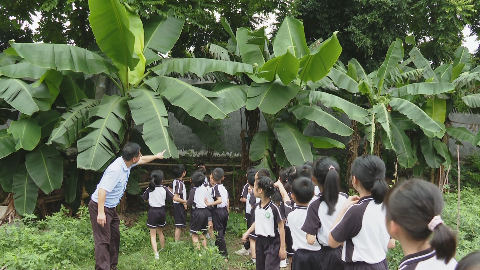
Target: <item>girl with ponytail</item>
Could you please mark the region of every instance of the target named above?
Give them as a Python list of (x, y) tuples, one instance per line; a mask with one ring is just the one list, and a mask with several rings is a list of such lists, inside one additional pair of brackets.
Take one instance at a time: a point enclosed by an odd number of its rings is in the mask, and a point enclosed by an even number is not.
[(158, 233), (161, 249), (161, 251), (164, 247), (165, 243), (163, 231), (162, 229), (166, 224), (166, 217), (165, 200), (173, 200), (173, 193), (165, 186), (161, 185), (165, 176), (161, 170), (154, 170), (151, 174), (151, 180), (147, 189), (142, 196), (143, 199), (149, 203), (150, 207), (147, 217), (147, 226), (150, 230), (150, 237), (152, 246), (154, 253), (155, 259), (159, 259), (159, 256), (157, 248), (156, 236)]
[(245, 242), (252, 233), (256, 235), (256, 270), (273, 269), (280, 269), (280, 260), (286, 259), (285, 240), (284, 217), (278, 206), (272, 202), (271, 198), (275, 193), (274, 181), (270, 178), (266, 176), (259, 176), (255, 182), (253, 190), (256, 198), (260, 198), (260, 202), (255, 204), (252, 210), (252, 224), (248, 230), (243, 235), (242, 240)]
[(426, 181), (419, 179), (412, 179), (400, 183), (391, 191), (385, 200), (387, 228), (391, 236), (400, 242), (405, 256), (402, 260), (399, 269), (420, 270), (424, 269), (447, 270), (454, 270), (457, 263), (453, 257), (455, 255), (456, 243), (456, 236), (443, 222), (440, 216), (442, 212), (444, 204), (441, 193), (438, 187)]
[(360, 196), (350, 196), (338, 211), (338, 214), (330, 232), (328, 240), (329, 246), (335, 248), (343, 244), (342, 259), (345, 263), (345, 270), (351, 270), (356, 269), (388, 270), (386, 255), (388, 248), (394, 248), (395, 244), (395, 240), (391, 239), (386, 227), (385, 220), (385, 210), (382, 203), (389, 186), (384, 182), (386, 168), (384, 162), (377, 156), (371, 155), (367, 155), (356, 158), (353, 163), (351, 168), (352, 176), (352, 185)]
[(341, 258), (342, 251), (342, 247), (332, 248), (328, 245), (328, 237), (333, 224), (337, 216), (338, 211), (348, 198), (346, 194), (339, 192), (339, 173), (340, 169), (338, 163), (328, 157), (323, 157), (316, 160), (313, 165), (313, 182), (318, 184), (320, 191), (319, 197), (315, 197), (308, 207), (306, 219), (301, 229), (307, 233), (306, 239), (309, 245), (321, 244), (321, 263), (322, 269), (336, 269), (340, 270), (344, 269), (344, 264)]

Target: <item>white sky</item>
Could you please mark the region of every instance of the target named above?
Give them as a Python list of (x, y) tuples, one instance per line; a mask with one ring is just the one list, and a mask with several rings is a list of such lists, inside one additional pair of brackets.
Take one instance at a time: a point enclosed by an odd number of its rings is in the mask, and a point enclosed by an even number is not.
[[(471, 32), (470, 28), (466, 26), (462, 32), (463, 34), (464, 39), (463, 37), (462, 45), (466, 47), (469, 51), (469, 52), (473, 54), (478, 47), (480, 42), (477, 38), (477, 36), (476, 35), (470, 36)], [(269, 33), (272, 31), (272, 27), (275, 19), (273, 14), (270, 14), (268, 19), (266, 20), (264, 24), (261, 24), (257, 26), (259, 27), (266, 26), (266, 32)], [(35, 16), (32, 16), (33, 20), (33, 21), (32, 25), (27, 26), (34, 31), (38, 28), (38, 23), (41, 18), (41, 16), (39, 12), (37, 12)]]

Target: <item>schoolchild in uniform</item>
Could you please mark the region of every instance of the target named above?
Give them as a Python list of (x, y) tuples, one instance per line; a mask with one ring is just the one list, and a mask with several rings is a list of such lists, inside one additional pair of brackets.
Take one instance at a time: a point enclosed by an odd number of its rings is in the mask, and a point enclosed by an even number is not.
[(444, 224), (440, 216), (444, 206), (442, 195), (438, 187), (431, 183), (420, 179), (413, 179), (399, 183), (395, 187), (387, 196), (385, 200), (387, 228), (391, 236), (399, 241), (405, 256), (400, 263), (399, 269), (404, 270), (454, 270), (457, 264), (454, 258), (457, 243), (455, 234)]
[[(291, 261), (294, 255), (293, 240), (288, 220), (286, 218), (285, 223), (285, 239), (286, 243), (287, 259), (280, 261), (280, 268), (287, 267), (287, 262)], [(285, 169), (281, 169), (279, 173), (279, 178), (280, 182), (284, 183), (283, 187), (290, 201), (292, 201), (292, 208), (295, 202), (292, 199), (292, 188), (293, 180), (289, 186), (285, 185), (288, 181), (289, 173), (291, 170), (291, 168), (287, 168)], [(283, 199), (280, 206), (283, 216), (286, 217), (285, 207), (285, 203)], [(280, 189), (281, 196), (283, 197), (283, 194)], [(286, 189), (286, 186), (289, 189), (289, 193)], [(304, 175), (309, 173), (304, 171)], [(294, 172), (297, 172), (296, 168)], [(307, 170), (308, 171), (308, 167)]]
[(338, 163), (327, 157), (323, 157), (316, 160), (314, 164), (313, 175), (314, 183), (318, 184), (321, 192), (318, 197), (315, 197), (308, 207), (307, 215), (304, 223), (301, 228), (307, 235), (307, 240), (310, 245), (315, 245), (320, 244), (322, 248), (320, 252), (321, 256), (321, 265), (323, 269), (333, 269), (340, 270), (344, 269), (344, 263), (341, 258), (342, 252), (342, 247), (334, 248), (329, 247), (328, 242), (329, 233), (340, 209), (346, 201), (348, 197), (345, 193), (341, 193), (339, 189), (339, 167)]
[(254, 188), (253, 190), (257, 198), (260, 198), (260, 202), (255, 204), (252, 210), (252, 224), (248, 230), (243, 235), (242, 240), (246, 241), (250, 234), (254, 232), (257, 238), (256, 241), (256, 270), (278, 270), (280, 267), (280, 260), (286, 259), (284, 222), (284, 218), (278, 206), (273, 203), (270, 198), (274, 195), (275, 189), (273, 180), (268, 177), (260, 177), (255, 182)]
[(208, 224), (208, 219), (210, 212), (207, 208), (205, 201), (208, 191), (204, 184), (204, 179), (205, 177), (203, 173), (196, 171), (191, 177), (192, 182), (193, 186), (189, 194), (189, 198), (187, 202), (187, 206), (191, 207), (190, 232), (192, 235), (192, 240), (194, 247), (201, 248), (198, 244), (200, 238), (202, 244), (206, 249), (207, 243), (204, 234), (207, 230)]
[[(242, 195), (240, 201), (244, 203), (245, 203), (245, 219), (247, 223), (247, 228), (250, 227), (251, 223), (251, 206), (249, 201), (250, 199), (250, 193), (252, 190), (254, 185), (255, 179), (255, 175), (257, 171), (255, 167), (251, 167), (247, 169), (246, 179), (247, 177), (247, 183), (243, 188)], [(249, 240), (244, 243), (244, 244), (241, 249), (235, 252), (235, 254), (239, 255), (246, 256), (250, 255), (249, 251), (250, 247), (250, 242)]]
[(456, 270), (480, 270), (480, 251), (476, 251), (471, 253), (466, 256), (461, 260), (460, 261), (455, 269)]
[(159, 239), (161, 248), (163, 250), (165, 243), (163, 228), (166, 224), (166, 217), (165, 200), (173, 200), (173, 195), (169, 189), (161, 184), (162, 184), (164, 177), (163, 171), (158, 170), (154, 170), (151, 175), (151, 180), (149, 186), (143, 194), (142, 198), (149, 203), (150, 207), (147, 217), (147, 226), (150, 230), (150, 234), (151, 242), (154, 253), (155, 259), (159, 259), (159, 256), (157, 248), (156, 235), (158, 234)]
[(228, 254), (225, 238), (225, 234), (228, 221), (229, 213), (229, 207), (228, 192), (224, 186), (223, 187), (222, 181), (224, 178), (224, 173), (223, 169), (219, 168), (215, 168), (212, 172), (210, 176), (210, 181), (213, 186), (212, 191), (214, 202), (209, 202), (205, 199), (207, 206), (213, 206), (214, 208), (212, 213), (213, 229), (217, 232), (217, 236), (215, 240), (215, 244), (219, 249), (220, 253), (227, 258)]
[[(252, 232), (248, 238), (249, 243), (250, 241), (250, 246), (252, 261), (254, 263), (256, 263), (256, 248), (255, 244), (256, 238), (255, 232)], [(270, 173), (267, 169), (263, 168), (261, 168), (255, 173), (254, 177), (255, 181), (260, 177), (270, 177)], [(260, 198), (257, 198), (255, 195), (253, 188), (252, 188), (250, 192), (249, 204), (252, 209), (256, 203), (260, 202)], [(252, 219), (251, 221), (250, 225), (252, 223)]]
[(310, 178), (306, 177), (300, 177), (293, 182), (292, 189), (292, 194), (293, 200), (290, 199), (281, 182), (277, 181), (274, 185), (279, 188), (283, 198), (286, 216), (289, 224), (293, 241), (293, 247), (294, 253), (291, 265), (291, 270), (315, 270), (319, 269), (320, 261), (321, 258), (320, 253), (321, 247), (319, 243), (315, 243), (311, 245), (307, 243), (307, 237), (305, 232), (301, 230), (307, 215), (307, 208), (314, 194), (314, 185)]
[[(208, 176), (207, 178), (207, 173), (205, 165), (201, 163), (197, 165), (197, 172), (201, 172), (205, 177), (204, 178), (203, 186), (204, 185), (208, 192), (207, 194), (207, 198), (209, 202), (213, 202), (213, 198), (211, 192), (210, 178)], [(207, 240), (208, 239), (213, 239), (214, 235), (213, 232), (213, 228), (212, 215), (213, 207), (206, 207), (209, 211), (208, 222), (208, 231), (206, 235)]]
[(185, 177), (186, 172), (184, 166), (180, 164), (173, 166), (172, 173), (175, 178), (172, 184), (172, 191), (174, 195), (173, 200), (173, 212), (175, 224), (175, 241), (179, 241), (181, 236), (182, 229), (186, 227), (186, 211), (187, 206), (186, 204), (187, 200), (186, 193), (186, 189), (183, 181), (183, 177)]
[(371, 155), (367, 155), (356, 158), (353, 163), (351, 169), (353, 186), (360, 196), (351, 196), (340, 209), (331, 230), (328, 243), (331, 248), (337, 248), (343, 243), (342, 259), (345, 263), (345, 270), (388, 270), (386, 255), (388, 248), (393, 248), (395, 245), (395, 240), (391, 239), (386, 228), (385, 219), (385, 210), (382, 202), (388, 189), (388, 184), (384, 181), (385, 173), (385, 163), (377, 156)]

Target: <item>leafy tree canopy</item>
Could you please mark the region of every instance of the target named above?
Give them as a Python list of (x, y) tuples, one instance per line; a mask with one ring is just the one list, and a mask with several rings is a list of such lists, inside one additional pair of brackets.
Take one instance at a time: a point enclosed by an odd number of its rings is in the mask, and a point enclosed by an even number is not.
[(304, 22), (307, 41), (312, 42), (320, 38), (325, 39), (334, 31), (340, 31), (339, 38), (343, 48), (341, 60), (345, 62), (352, 58), (356, 58), (369, 71), (374, 70), (382, 61), (387, 52), (389, 44), (396, 38), (404, 39), (407, 35), (412, 35), (416, 40), (417, 46), (425, 57), (431, 60), (435, 67), (445, 62), (451, 61), (455, 51), (461, 44), (462, 38), (462, 31), (467, 24), (477, 36), (480, 31), (479, 11), (473, 8), (480, 3), (478, 0), (453, 1), (449, 0), (425, 0), (415, 1), (393, 0), (389, 1), (369, 0), (341, 0), (337, 1), (303, 0), (298, 0), (296, 6), (299, 14), (298, 18)]

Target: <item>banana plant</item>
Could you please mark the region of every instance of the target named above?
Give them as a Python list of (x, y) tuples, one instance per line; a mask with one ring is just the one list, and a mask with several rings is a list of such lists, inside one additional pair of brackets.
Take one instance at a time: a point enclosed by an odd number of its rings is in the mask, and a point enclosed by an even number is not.
[[(0, 167), (2, 171), (0, 182), (5, 191), (15, 193), (14, 202), (17, 212), (21, 215), (33, 213), (39, 188), (47, 195), (66, 184), (66, 202), (73, 202), (77, 194), (78, 169), (97, 171), (104, 169), (127, 141), (133, 140), (133, 124), (142, 128), (142, 141), (154, 154), (166, 149), (165, 157), (178, 158), (178, 151), (168, 127), (168, 112), (172, 112), (178, 118), (193, 125), (201, 124), (206, 115), (220, 120), (246, 104), (246, 91), (241, 85), (223, 84), (210, 91), (193, 86), (177, 78), (169, 77), (170, 73), (195, 73), (201, 76), (209, 72), (221, 72), (231, 75), (244, 72), (253, 74), (253, 68), (250, 64), (208, 59), (164, 59), (159, 55), (168, 53), (177, 41), (184, 24), (184, 20), (173, 16), (154, 16), (144, 21), (127, 5), (117, 1), (89, 0), (90, 14), (89, 19), (100, 53), (65, 44), (33, 44), (10, 42), (11, 46), (0, 55), (0, 116), (9, 116), (8, 129), (0, 130)], [(99, 99), (95, 98), (97, 83), (99, 76), (107, 76), (116, 86), (119, 94), (105, 95)], [(202, 126), (201, 134), (210, 136), (204, 141), (213, 148), (222, 149), (223, 145), (219, 139), (208, 127)], [(68, 174), (63, 173), (64, 159), (72, 149), (77, 151), (76, 164), (69, 164)]]
[[(250, 63), (254, 68), (254, 74), (247, 74), (252, 81), (248, 89), (246, 105), (246, 110), (254, 110), (258, 108), (262, 113), (266, 121), (268, 130), (257, 133), (251, 141), (249, 155), (251, 160), (261, 162), (258, 166), (274, 171), (280, 166), (285, 167), (293, 165), (300, 165), (308, 161), (312, 161), (318, 149), (346, 147), (340, 142), (326, 137), (310, 136), (303, 135), (307, 126), (312, 121), (325, 128), (330, 132), (343, 136), (348, 136), (353, 132), (350, 128), (315, 103), (321, 98), (325, 101), (323, 106), (340, 108), (349, 113), (352, 117), (366, 115), (365, 110), (348, 101), (323, 92), (313, 91), (309, 85), (320, 81), (329, 73), (330, 69), (336, 62), (342, 50), (335, 32), (328, 40), (309, 48), (306, 44), (303, 23), (291, 17), (286, 17), (282, 23), (273, 41), (273, 53), (269, 51), (268, 40), (263, 29), (253, 30), (246, 28), (238, 28), (235, 36), (231, 29), (227, 30), (231, 37), (228, 43), (227, 50), (233, 58), (240, 57), (244, 63)], [(226, 55), (219, 50), (215, 48), (218, 55)], [(229, 27), (224, 20), (224, 26)], [(311, 97), (318, 97), (317, 101)]]

